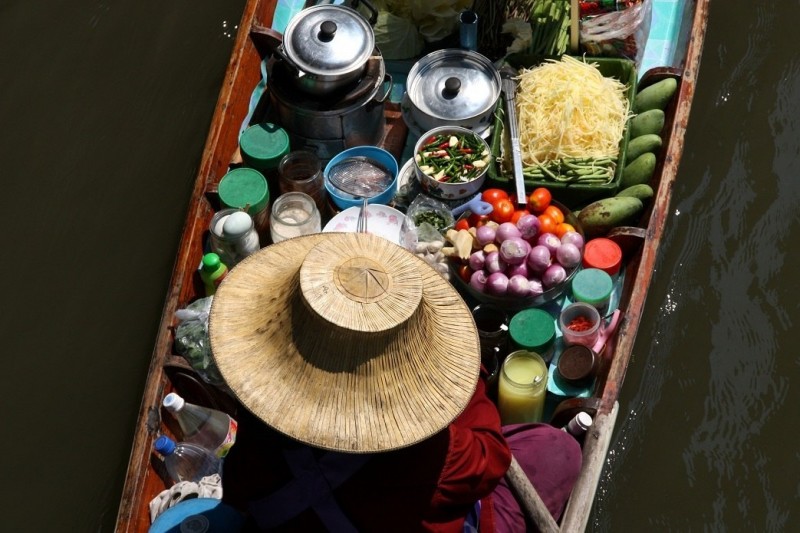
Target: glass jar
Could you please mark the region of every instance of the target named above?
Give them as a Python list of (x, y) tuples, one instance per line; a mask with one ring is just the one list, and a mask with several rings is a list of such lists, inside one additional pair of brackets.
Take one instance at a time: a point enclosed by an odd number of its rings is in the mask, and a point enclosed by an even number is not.
[(244, 258), (260, 249), (260, 242), (259, 237), (255, 229), (253, 220), (245, 211), (230, 208), (219, 211), (213, 216), (209, 226), (209, 242), (211, 251), (219, 255), (223, 263), (229, 267), (233, 267)]
[(323, 214), (327, 207), (327, 195), (324, 185), (324, 179), (321, 161), (315, 153), (305, 150), (297, 150), (289, 153), (282, 158), (278, 166), (279, 188), (281, 194), (292, 192), (302, 192), (308, 194), (315, 202), (319, 211)]
[(311, 197), (303, 192), (289, 192), (278, 197), (273, 205), (270, 220), (270, 234), (273, 243), (278, 243), (289, 238), (321, 232), (321, 220), (320, 213)]
[(548, 377), (548, 370), (547, 365), (539, 354), (523, 350), (518, 350), (508, 355), (502, 365), (498, 385), (498, 407), (503, 425), (522, 423), (540, 422), (543, 415)]

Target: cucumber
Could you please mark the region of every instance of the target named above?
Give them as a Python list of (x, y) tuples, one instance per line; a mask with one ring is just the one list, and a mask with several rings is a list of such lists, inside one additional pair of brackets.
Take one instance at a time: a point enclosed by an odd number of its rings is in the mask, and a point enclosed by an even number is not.
[(578, 220), (587, 238), (592, 238), (602, 236), (615, 227), (628, 224), (631, 220), (643, 210), (644, 204), (638, 197), (618, 197), (614, 196), (598, 200), (581, 209)]
[(649, 182), (655, 170), (656, 164), (656, 156), (651, 152), (646, 152), (635, 159), (624, 168), (620, 182), (620, 187), (623, 189), (635, 185)]
[(615, 196), (618, 197), (634, 197), (639, 199), (643, 202), (653, 197), (654, 196), (654, 192), (651, 186), (647, 184), (637, 184), (626, 188), (618, 192)]
[(643, 154), (649, 152), (655, 153), (662, 145), (662, 140), (660, 136), (656, 134), (647, 134), (631, 139), (628, 143), (626, 150), (626, 161), (633, 161)]
[(630, 138), (634, 139), (646, 134), (659, 134), (663, 128), (665, 123), (665, 114), (663, 110), (659, 109), (650, 109), (632, 118), (630, 122)]
[(641, 113), (653, 109), (665, 109), (668, 103), (677, 89), (677, 82), (675, 78), (666, 78), (639, 91), (634, 98), (634, 103), (633, 107), (635, 113)]

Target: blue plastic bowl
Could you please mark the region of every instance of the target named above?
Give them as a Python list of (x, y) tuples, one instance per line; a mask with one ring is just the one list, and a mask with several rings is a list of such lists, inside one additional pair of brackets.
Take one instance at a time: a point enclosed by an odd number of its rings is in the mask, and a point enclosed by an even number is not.
[(342, 210), (355, 206), (360, 206), (363, 200), (343, 192), (332, 185), (329, 180), (329, 172), (335, 165), (348, 158), (362, 156), (370, 158), (382, 165), (391, 173), (392, 179), (384, 191), (368, 200), (369, 204), (388, 204), (394, 197), (396, 193), (396, 185), (398, 174), (398, 163), (394, 156), (386, 150), (373, 146), (366, 145), (349, 148), (339, 153), (329, 161), (324, 170), (324, 185), (334, 204)]

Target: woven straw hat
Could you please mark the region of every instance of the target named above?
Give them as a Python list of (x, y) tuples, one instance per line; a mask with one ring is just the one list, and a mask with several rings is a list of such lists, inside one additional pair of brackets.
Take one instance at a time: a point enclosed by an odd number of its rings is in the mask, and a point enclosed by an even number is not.
[(260, 419), (282, 433), (319, 448), (358, 453), (385, 451), (409, 446), (439, 432), (463, 411), (475, 390), (480, 366), (479, 340), (469, 309), (451, 285), (426, 263), (400, 247), (375, 235), (354, 233), (322, 233), (282, 241), (248, 257), (231, 270), (214, 296), (209, 322), (211, 349), (221, 374), (240, 402)]

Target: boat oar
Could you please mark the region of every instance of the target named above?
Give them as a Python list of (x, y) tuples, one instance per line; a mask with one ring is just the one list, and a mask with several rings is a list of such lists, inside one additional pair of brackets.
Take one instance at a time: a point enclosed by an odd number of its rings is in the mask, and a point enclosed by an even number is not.
[(549, 510), (530, 481), (527, 475), (514, 457), (512, 456), (511, 463), (505, 477), (523, 512), (526, 516), (538, 529), (542, 533), (556, 533), (560, 530)]

